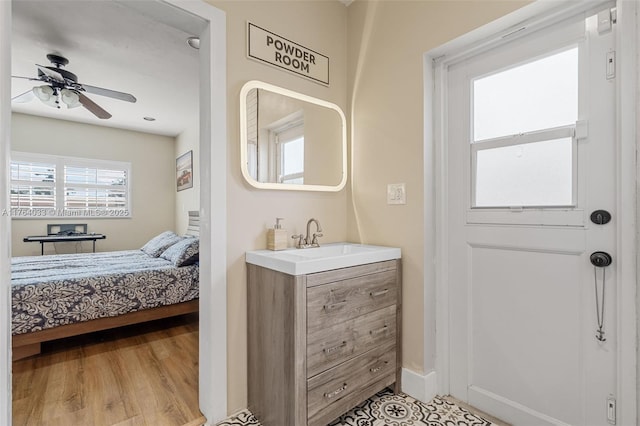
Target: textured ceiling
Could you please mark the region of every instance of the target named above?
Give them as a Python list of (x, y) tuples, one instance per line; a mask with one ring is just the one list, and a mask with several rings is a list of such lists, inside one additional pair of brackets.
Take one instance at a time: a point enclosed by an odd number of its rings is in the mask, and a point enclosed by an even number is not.
[[(13, 111), (30, 114), (160, 134), (176, 136), (198, 117), (198, 51), (189, 47), (185, 40), (192, 35), (154, 20), (120, 2), (91, 0), (73, 1), (55, 1), (13, 0), (12, 74), (27, 77), (37, 77), (36, 64), (50, 66), (45, 54), (55, 53), (66, 57), (71, 62), (64, 68), (78, 75), (78, 82), (132, 94), (137, 98), (137, 103), (130, 103), (92, 94), (86, 95), (114, 116), (107, 120), (100, 120), (84, 108), (68, 109), (64, 106), (59, 110), (46, 105), (35, 99), (27, 103), (12, 103)], [(12, 97), (44, 83), (12, 78)], [(142, 119), (146, 116), (157, 118), (153, 123)]]

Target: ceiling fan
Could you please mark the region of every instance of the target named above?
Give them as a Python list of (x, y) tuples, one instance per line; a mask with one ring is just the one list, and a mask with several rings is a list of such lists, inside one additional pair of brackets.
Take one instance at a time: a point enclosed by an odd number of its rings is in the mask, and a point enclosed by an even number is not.
[(62, 68), (69, 63), (67, 58), (55, 54), (47, 54), (47, 59), (55, 66), (44, 66), (36, 64), (38, 71), (38, 78), (15, 76), (11, 77), (44, 82), (45, 85), (35, 87), (13, 98), (12, 101), (19, 102), (27, 102), (36, 97), (47, 105), (57, 108), (61, 108), (61, 103), (70, 108), (82, 106), (101, 119), (110, 119), (112, 115), (94, 102), (83, 93), (85, 92), (134, 103), (137, 99), (130, 94), (79, 83), (76, 75)]

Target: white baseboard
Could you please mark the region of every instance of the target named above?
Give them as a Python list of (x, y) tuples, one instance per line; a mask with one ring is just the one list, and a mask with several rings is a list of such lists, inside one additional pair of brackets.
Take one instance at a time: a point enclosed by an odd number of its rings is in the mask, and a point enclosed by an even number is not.
[(424, 376), (404, 368), (402, 370), (402, 392), (420, 401), (427, 403), (437, 395), (437, 379), (435, 371), (430, 371)]

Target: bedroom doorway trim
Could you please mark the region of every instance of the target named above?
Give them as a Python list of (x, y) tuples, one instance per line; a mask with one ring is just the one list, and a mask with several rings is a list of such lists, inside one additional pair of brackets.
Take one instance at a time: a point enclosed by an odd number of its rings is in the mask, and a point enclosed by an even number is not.
[[(214, 424), (226, 417), (227, 411), (226, 298), (226, 123), (226, 16), (224, 12), (202, 1), (169, 0), (151, 2), (121, 1), (167, 23), (177, 26), (189, 24), (177, 16), (186, 12), (206, 22), (198, 31), (201, 40), (200, 53), (200, 122), (201, 182), (200, 205), (201, 229), (201, 253), (208, 261), (201, 262), (200, 321), (200, 350), (199, 397), (200, 409), (208, 420), (208, 424)], [(0, 1), (0, 212), (9, 207), (9, 189), (8, 176), (10, 153), (11, 97), (10, 77), (11, 73), (11, 1)], [(4, 349), (0, 353), (0, 424), (11, 424), (11, 357), (10, 314), (10, 218), (6, 215), (0, 215), (0, 282), (5, 283), (0, 294), (0, 306), (4, 307), (0, 316), (0, 340)]]
[(207, 261), (200, 261), (200, 274), (199, 391), (200, 409), (207, 419), (207, 425), (213, 425), (227, 417), (227, 360), (226, 265), (226, 175), (227, 143), (226, 120), (226, 16), (224, 12), (202, 1), (167, 0), (166, 3), (202, 18), (208, 23), (199, 33), (200, 41), (200, 182), (201, 251)]
[[(447, 104), (447, 66), (454, 61), (497, 44), (503, 35), (536, 25), (542, 26), (579, 12), (580, 8), (587, 9), (606, 2), (544, 2), (538, 1), (424, 54), (424, 160), (425, 172), (425, 229), (429, 230), (425, 236), (425, 264), (434, 264), (433, 272), (425, 276), (425, 312), (436, 308), (435, 341), (425, 326), (425, 354), (435, 345), (436, 349), (435, 371), (437, 379), (437, 394), (448, 394), (450, 390), (449, 375), (449, 343), (450, 339), (449, 318), (449, 296), (447, 280), (448, 218), (451, 213), (447, 209), (447, 133), (445, 128)], [(620, 61), (617, 76), (619, 81), (624, 81), (624, 91), (619, 82), (617, 89), (619, 115), (616, 123), (617, 173), (620, 190), (616, 202), (616, 210), (620, 212), (617, 225), (617, 252), (625, 257), (618, 262), (619, 292), (616, 302), (618, 313), (617, 381), (618, 424), (635, 424), (639, 402), (636, 388), (639, 354), (636, 350), (637, 313), (640, 307), (636, 306), (637, 264), (637, 217), (636, 178), (638, 173), (635, 162), (636, 152), (640, 145), (637, 132), (637, 111), (639, 99), (636, 94), (639, 79), (637, 58), (640, 41), (637, 1), (619, 0), (617, 4), (618, 36), (616, 43), (617, 58), (635, 58)], [(426, 296), (435, 288), (435, 303)]]
[[(10, 76), (11, 72), (11, 1), (0, 1), (0, 211), (4, 211), (9, 208), (9, 176), (10, 146), (11, 94)], [(6, 215), (0, 215), (0, 283), (4, 283), (0, 295), (0, 343), (0, 347), (5, 349), (0, 351), (0, 423), (11, 425), (11, 355), (10, 310), (6, 308), (10, 306), (10, 244), (11, 240), (10, 225), (10, 218)]]

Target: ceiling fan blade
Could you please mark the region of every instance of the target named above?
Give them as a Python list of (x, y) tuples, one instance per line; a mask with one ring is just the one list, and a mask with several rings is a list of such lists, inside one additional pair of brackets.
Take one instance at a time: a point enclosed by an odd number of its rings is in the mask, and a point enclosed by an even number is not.
[(112, 115), (106, 111), (82, 93), (78, 91), (79, 102), (88, 110), (96, 116), (101, 119), (108, 119), (112, 117)]
[(40, 81), (40, 79), (38, 78), (27, 77), (19, 76), (15, 76), (13, 75), (10, 77), (15, 78), (30, 80), (35, 81)]
[(23, 103), (29, 102), (35, 98), (35, 96), (32, 89), (29, 90), (23, 93), (12, 98), (12, 102)]
[(87, 92), (116, 99), (134, 103), (138, 100), (132, 95), (127, 93), (126, 93), (98, 87), (82, 84), (82, 88)]
[(61, 83), (66, 83), (66, 82), (62, 74), (59, 73), (46, 67), (36, 64), (37, 68), (45, 75), (50, 78)]

